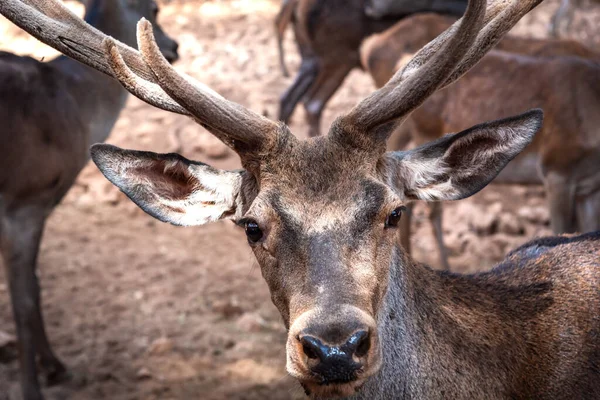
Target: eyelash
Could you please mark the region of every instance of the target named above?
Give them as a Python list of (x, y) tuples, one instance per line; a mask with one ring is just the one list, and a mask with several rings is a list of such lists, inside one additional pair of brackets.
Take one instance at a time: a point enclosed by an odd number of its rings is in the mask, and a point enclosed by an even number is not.
[[(397, 207), (391, 212), (386, 216), (386, 219), (384, 223), (385, 228), (396, 228), (401, 220), (402, 214), (406, 211), (406, 207), (404, 206), (400, 206), (398, 207)], [(396, 213), (398, 215), (393, 215)]]

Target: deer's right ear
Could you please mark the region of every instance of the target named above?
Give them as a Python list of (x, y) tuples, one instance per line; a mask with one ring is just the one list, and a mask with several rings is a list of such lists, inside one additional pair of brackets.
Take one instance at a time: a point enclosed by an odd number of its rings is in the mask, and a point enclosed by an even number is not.
[(91, 147), (91, 155), (94, 162), (109, 181), (115, 185), (143, 210), (161, 221), (186, 226), (200, 225), (221, 219), (232, 219), (242, 212), (242, 202), (240, 194), (243, 171), (230, 171), (218, 170), (202, 163), (191, 161), (177, 154), (159, 154), (150, 152), (126, 150), (110, 145), (96, 144)]

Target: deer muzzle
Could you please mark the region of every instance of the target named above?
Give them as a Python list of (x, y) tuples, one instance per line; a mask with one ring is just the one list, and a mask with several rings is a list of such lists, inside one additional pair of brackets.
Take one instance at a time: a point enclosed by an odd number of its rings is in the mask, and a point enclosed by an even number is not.
[(356, 307), (349, 305), (343, 305), (327, 309), (318, 307), (303, 313), (294, 322), (290, 328), (287, 346), (287, 368), (289, 373), (298, 379), (307, 392), (322, 397), (348, 396), (356, 392), (368, 378), (380, 370), (381, 358), (376, 323), (370, 315)]

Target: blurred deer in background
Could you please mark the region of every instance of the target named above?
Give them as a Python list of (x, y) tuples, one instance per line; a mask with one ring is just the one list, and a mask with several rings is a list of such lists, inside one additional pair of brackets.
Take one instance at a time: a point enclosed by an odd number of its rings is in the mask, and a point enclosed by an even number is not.
[(381, 18), (397, 16), (403, 17), (417, 13), (429, 11), (444, 14), (454, 14), (464, 12), (467, 3), (463, 0), (375, 0), (365, 0), (365, 13), (369, 16), (375, 18)]
[[(378, 19), (365, 15), (365, 0), (284, 0), (281, 10), (276, 19), (276, 28), (280, 53), (280, 61), (284, 75), (286, 70), (283, 55), (282, 36), (288, 23), (293, 21), (293, 28), (301, 59), (299, 70), (292, 84), (282, 96), (280, 101), (279, 120), (288, 122), (297, 104), (302, 100), (306, 111), (306, 119), (309, 126), (309, 136), (316, 136), (320, 134), (320, 125), (321, 115), (328, 101), (339, 88), (350, 71), (355, 68), (360, 68), (359, 48), (363, 39), (374, 33), (383, 31), (391, 26), (399, 19), (410, 13), (439, 10), (459, 17), (465, 9), (468, 0), (438, 0), (432, 4), (424, 3), (426, 7), (414, 5), (419, 3), (412, 0), (399, 1), (395, 16)], [(406, 7), (406, 14), (402, 13), (402, 6)]]
[[(540, 107), (546, 111), (545, 125), (532, 143), (494, 179), (494, 183), (545, 184), (549, 201), (552, 227), (555, 233), (586, 232), (600, 229), (600, 134), (597, 130), (600, 122), (596, 108), (600, 103), (600, 65), (592, 60), (600, 60), (599, 54), (572, 40), (551, 40), (523, 38), (509, 35), (500, 41), (496, 49), (484, 57), (481, 63), (468, 72), (458, 83), (432, 96), (393, 134), (388, 147), (395, 150), (402, 149), (412, 140), (417, 146), (438, 138), (448, 131), (458, 131), (468, 126), (488, 119), (505, 117), (523, 108)], [(365, 68), (372, 76), (377, 86), (381, 87), (395, 74), (403, 57), (414, 52), (423, 44), (434, 38), (452, 23), (448, 19), (434, 14), (424, 14), (401, 21), (388, 30), (365, 40), (361, 50), (361, 57)], [(430, 217), (440, 253), (441, 266), (449, 268), (447, 253), (443, 241), (441, 204), (432, 202)], [(403, 221), (402, 244), (410, 252), (410, 227), (411, 205)]]
[[(44, 63), (29, 57), (21, 57), (10, 53), (0, 52), (0, 119), (4, 127), (0, 131), (0, 247), (9, 286), (19, 345), (19, 357), (23, 395), (25, 400), (37, 400), (43, 398), (37, 378), (36, 355), (47, 376), (47, 383), (51, 385), (64, 381), (68, 376), (64, 366), (55, 355), (46, 336), (40, 303), (40, 289), (36, 272), (38, 252), (46, 219), (70, 188), (78, 174), (88, 161), (90, 144), (105, 141), (124, 106), (128, 94), (118, 82), (85, 65), (63, 56)], [(143, 16), (155, 22), (158, 10), (154, 0), (90, 0), (85, 17), (87, 22), (98, 29), (133, 47), (136, 43), (135, 24)], [(177, 58), (177, 43), (171, 39), (156, 25), (155, 31), (159, 45), (167, 58), (172, 61)], [(64, 46), (83, 46), (82, 51), (86, 54), (85, 37), (64, 38)], [(68, 15), (76, 26), (83, 26), (78, 17)], [(58, 15), (58, 11), (50, 11), (49, 15)]]
[[(472, 67), (525, 14), (541, 0), (471, 0), (463, 19), (424, 48), (390, 81), (333, 123), (327, 136), (300, 141), (285, 127), (224, 98), (200, 83), (175, 71), (160, 53), (147, 20), (138, 24), (140, 55), (84, 27), (47, 34), (53, 22), (17, 0), (3, 0), (0, 12), (40, 39), (105, 72), (111, 72), (133, 94), (162, 109), (190, 116), (239, 154), (244, 169), (233, 171), (219, 170), (177, 155), (126, 150), (102, 144), (92, 146), (92, 158), (104, 175), (151, 216), (178, 225), (199, 225), (218, 220), (233, 220), (243, 228), (288, 331), (287, 369), (314, 399), (351, 395), (356, 399), (426, 399), (597, 398), (600, 394), (600, 318), (600, 234), (539, 239), (514, 250), (494, 271), (467, 276), (436, 271), (412, 261), (398, 244), (398, 226), (405, 203), (415, 199), (433, 201), (466, 198), (484, 187), (514, 157), (530, 143), (543, 122), (540, 109), (506, 119), (481, 124), (410, 151), (386, 152), (386, 141), (392, 129), (436, 91), (451, 84)], [(62, 46), (64, 37), (86, 37), (87, 54)]]

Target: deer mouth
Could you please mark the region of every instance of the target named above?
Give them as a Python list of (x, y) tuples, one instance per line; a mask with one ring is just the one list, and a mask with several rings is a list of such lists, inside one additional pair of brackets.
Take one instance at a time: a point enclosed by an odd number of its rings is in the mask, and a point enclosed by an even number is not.
[(307, 396), (318, 398), (344, 398), (355, 394), (361, 389), (367, 378), (362, 378), (346, 381), (341, 380), (333, 381), (328, 381), (317, 378), (307, 380), (299, 380)]
[(378, 372), (380, 368), (380, 362), (377, 362), (369, 368), (362, 367), (352, 372), (348, 372), (338, 371), (334, 373), (323, 374), (300, 365), (295, 364), (293, 368), (288, 368), (288, 372), (292, 377), (296, 378), (301, 385), (307, 395), (312, 398), (344, 398), (355, 394), (360, 391), (369, 378)]
[(173, 50), (169, 50), (167, 51), (163, 51), (163, 54), (165, 58), (168, 62), (172, 64), (178, 60), (179, 59), (179, 55), (177, 51)]

